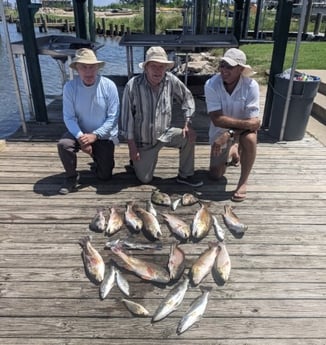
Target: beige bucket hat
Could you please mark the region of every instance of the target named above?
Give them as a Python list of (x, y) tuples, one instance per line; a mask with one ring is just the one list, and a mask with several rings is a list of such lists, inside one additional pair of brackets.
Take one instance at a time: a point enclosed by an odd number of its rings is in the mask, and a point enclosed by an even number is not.
[(225, 53), (220, 59), (220, 61), (224, 61), (230, 65), (231, 66), (238, 66), (238, 65), (244, 68), (243, 72), (242, 70), (242, 75), (245, 76), (250, 76), (254, 74), (255, 74), (251, 66), (246, 64), (246, 56), (244, 52), (236, 48), (229, 48)]
[(73, 69), (76, 69), (76, 65), (77, 63), (90, 64), (95, 64), (99, 65), (99, 68), (101, 68), (106, 64), (104, 63), (106, 62), (97, 60), (97, 58), (93, 50), (86, 48), (81, 48), (76, 51), (75, 56), (72, 61), (69, 67)]
[(155, 62), (161, 63), (167, 65), (169, 69), (173, 68), (176, 62), (168, 60), (168, 57), (165, 51), (162, 47), (158, 46), (153, 46), (147, 50), (146, 55), (145, 61), (139, 64), (140, 68), (144, 69), (147, 63), (152, 61)]

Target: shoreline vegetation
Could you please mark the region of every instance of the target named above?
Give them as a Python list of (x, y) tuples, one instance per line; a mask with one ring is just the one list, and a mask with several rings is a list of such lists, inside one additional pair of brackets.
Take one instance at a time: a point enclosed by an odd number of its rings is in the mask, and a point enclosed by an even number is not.
[[(143, 11), (139, 8), (134, 8), (116, 9), (112, 6), (102, 8), (94, 7), (94, 12), (96, 20), (96, 25), (104, 20), (110, 25), (127, 27), (133, 32), (143, 32)], [(241, 45), (240, 48), (246, 53), (248, 62), (254, 69), (258, 73), (254, 76), (261, 82), (267, 82), (267, 77), (273, 52), (273, 42), (269, 43), (264, 43), (256, 44), (250, 43)], [(325, 41), (303, 41), (300, 45), (299, 56), (296, 65), (296, 69), (325, 69), (324, 58), (326, 55), (326, 46)], [(159, 6), (157, 10), (156, 27), (157, 25), (157, 33), (164, 33), (166, 29), (182, 28), (182, 19), (181, 8), (172, 8)], [(63, 20), (74, 21), (74, 15), (73, 11), (57, 8), (53, 8), (45, 7), (40, 9), (35, 15), (35, 20), (39, 20), (41, 16), (46, 16), (51, 20)], [(292, 66), (295, 47), (295, 40), (289, 40), (286, 53), (284, 65), (284, 71)], [(269, 11), (271, 12), (264, 22), (265, 27), (265, 31), (274, 30), (275, 11)], [(223, 55), (223, 49), (213, 49), (208, 52), (215, 57)], [(12, 9), (6, 9), (6, 16), (10, 15), (13, 19), (18, 17), (17, 11)], [(294, 18), (291, 24), (290, 30), (295, 30), (298, 25), (298, 20)], [(313, 22), (310, 26), (313, 27)]]

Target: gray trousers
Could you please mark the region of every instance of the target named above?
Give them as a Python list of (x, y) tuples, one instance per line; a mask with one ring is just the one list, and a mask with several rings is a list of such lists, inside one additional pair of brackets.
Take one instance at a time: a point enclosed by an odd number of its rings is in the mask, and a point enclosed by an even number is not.
[[(114, 145), (112, 141), (108, 140), (96, 140), (92, 145), (92, 156), (93, 160), (96, 164), (96, 174), (99, 179), (103, 180), (107, 180), (112, 178), (112, 172), (115, 164), (114, 159)], [(80, 146), (77, 140), (68, 132), (66, 132), (59, 141), (57, 145), (58, 153), (66, 173), (66, 177), (72, 177), (77, 175), (77, 153), (80, 149)]]
[(140, 160), (136, 161), (133, 161), (134, 170), (137, 177), (142, 183), (148, 183), (152, 180), (158, 159), (159, 152), (164, 146), (169, 147), (179, 148), (179, 174), (182, 178), (194, 175), (194, 153), (195, 143), (189, 141), (188, 137), (183, 137), (182, 129), (178, 128), (170, 128), (165, 136), (161, 137), (159, 141), (153, 146), (138, 148), (140, 155)]

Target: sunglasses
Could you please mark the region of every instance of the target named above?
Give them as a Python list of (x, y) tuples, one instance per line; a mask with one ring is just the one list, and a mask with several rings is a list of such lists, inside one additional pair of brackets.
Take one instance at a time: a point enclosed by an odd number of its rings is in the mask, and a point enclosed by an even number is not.
[(220, 62), (218, 67), (221, 68), (227, 69), (228, 70), (232, 70), (238, 66), (239, 65), (235, 66), (232, 66), (224, 62)]

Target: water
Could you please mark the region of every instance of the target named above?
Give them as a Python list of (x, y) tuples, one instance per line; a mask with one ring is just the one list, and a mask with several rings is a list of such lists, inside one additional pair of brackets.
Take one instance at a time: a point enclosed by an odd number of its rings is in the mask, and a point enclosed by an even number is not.
[[(4, 139), (8, 137), (16, 131), (20, 127), (21, 123), (17, 97), (15, 90), (15, 86), (12, 72), (9, 65), (8, 54), (6, 46), (6, 38), (3, 31), (3, 23), (0, 21), (0, 124), (0, 139)], [(119, 46), (119, 38), (112, 38), (97, 37), (96, 41), (105, 45), (97, 51), (97, 58), (106, 62), (105, 67), (101, 70), (101, 74), (108, 75), (127, 75), (126, 47)], [(39, 55), (42, 81), (45, 95), (62, 95), (62, 75), (58, 62), (49, 56)], [(21, 68), (19, 58), (15, 58), (16, 69), (18, 77), (19, 87), (22, 97), (24, 112), (26, 120), (29, 120), (31, 115), (28, 100), (23, 83)], [(143, 60), (143, 48), (137, 46), (134, 50), (134, 69), (136, 73), (140, 71), (137, 64)], [(11, 42), (22, 41), (22, 35), (17, 32), (15, 24), (7, 24)], [(51, 30), (47, 33), (39, 33), (37, 28), (35, 32), (36, 37), (62, 34), (57, 30)], [(46, 98), (46, 105), (50, 102), (51, 98)]]

